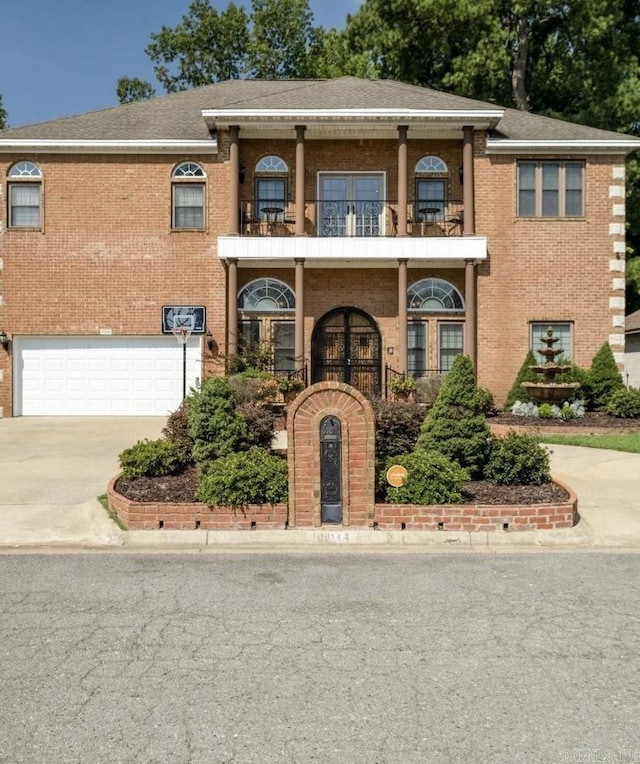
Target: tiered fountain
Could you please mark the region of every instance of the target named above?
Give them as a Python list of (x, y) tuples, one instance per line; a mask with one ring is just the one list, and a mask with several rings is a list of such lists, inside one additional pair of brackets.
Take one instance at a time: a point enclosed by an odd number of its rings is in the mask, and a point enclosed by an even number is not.
[(539, 402), (560, 402), (568, 399), (580, 385), (576, 382), (559, 383), (554, 381), (556, 376), (571, 369), (570, 365), (557, 364), (554, 359), (564, 351), (560, 349), (554, 349), (553, 345), (560, 339), (553, 336), (553, 329), (549, 325), (545, 335), (541, 339), (542, 347), (536, 351), (546, 360), (543, 364), (528, 367), (533, 371), (543, 375), (544, 382), (523, 382), (520, 386), (526, 389), (531, 398)]

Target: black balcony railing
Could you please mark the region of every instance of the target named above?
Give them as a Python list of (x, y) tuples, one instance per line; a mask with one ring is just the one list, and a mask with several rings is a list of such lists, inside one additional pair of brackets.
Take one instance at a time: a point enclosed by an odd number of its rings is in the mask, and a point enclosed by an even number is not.
[[(401, 229), (397, 201), (387, 200), (310, 200), (305, 203), (303, 227), (306, 235), (321, 237), (395, 237)], [(408, 203), (406, 228), (408, 236), (423, 237), (461, 236), (463, 232), (463, 206), (461, 201), (448, 199), (415, 201)], [(242, 200), (240, 207), (240, 234), (244, 236), (293, 236), (296, 231), (296, 205), (294, 201)]]

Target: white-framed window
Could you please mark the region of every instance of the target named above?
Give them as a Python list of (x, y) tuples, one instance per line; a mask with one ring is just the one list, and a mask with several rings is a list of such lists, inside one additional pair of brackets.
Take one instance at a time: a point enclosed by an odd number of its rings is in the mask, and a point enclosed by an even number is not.
[(517, 166), (518, 208), (517, 213), (519, 217), (580, 217), (584, 215), (585, 162), (581, 161), (529, 160), (519, 160)]
[(183, 229), (203, 229), (205, 225), (205, 186), (206, 176), (203, 168), (197, 163), (188, 161), (181, 163), (175, 167), (172, 173), (172, 229), (178, 230)]
[(537, 353), (538, 350), (547, 347), (546, 343), (542, 343), (541, 340), (546, 335), (549, 328), (551, 328), (553, 336), (558, 338), (558, 342), (553, 343), (553, 349), (559, 349), (563, 352), (555, 358), (570, 361), (573, 359), (573, 322), (545, 321), (534, 321), (530, 323), (530, 346), (537, 361), (544, 362), (544, 358)]
[(438, 343), (439, 363), (438, 367), (441, 372), (446, 372), (450, 369), (456, 356), (464, 352), (464, 324), (460, 322), (440, 322), (438, 325)]
[(429, 349), (428, 344), (429, 322), (412, 321), (408, 323), (408, 353), (407, 360), (408, 364), (407, 368), (409, 376), (416, 378), (424, 376), (428, 369), (429, 365)]
[(42, 229), (42, 183), (43, 175), (38, 165), (29, 161), (20, 161), (10, 167), (8, 173), (7, 193), (8, 211), (8, 228)]
[(464, 312), (465, 308), (463, 298), (459, 290), (452, 284), (442, 279), (436, 278), (427, 278), (416, 282), (407, 289), (407, 306), (409, 311), (420, 312)]
[(275, 374), (284, 373), (295, 371), (295, 323), (292, 321), (284, 321), (279, 320), (271, 322), (272, 337), (273, 343), (273, 370)]
[[(256, 209), (260, 219), (272, 221), (278, 219), (277, 215), (283, 215), (287, 208), (288, 190), (288, 179), (289, 169), (287, 164), (281, 157), (274, 155), (268, 155), (259, 160), (255, 167), (255, 189)], [(273, 212), (277, 209), (281, 212)]]
[(422, 157), (415, 165), (415, 219), (419, 222), (435, 222), (442, 221), (447, 213), (449, 176), (449, 170), (447, 164), (439, 156), (430, 155)]

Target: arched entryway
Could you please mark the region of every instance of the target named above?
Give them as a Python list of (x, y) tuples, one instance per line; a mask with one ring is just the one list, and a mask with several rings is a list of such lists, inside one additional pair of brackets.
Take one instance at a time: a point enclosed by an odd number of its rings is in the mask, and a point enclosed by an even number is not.
[(337, 381), (351, 385), (367, 396), (376, 396), (381, 394), (381, 340), (378, 328), (374, 320), (362, 310), (350, 307), (343, 307), (331, 311), (321, 318), (315, 326), (312, 337), (312, 378), (314, 383), (324, 381)]

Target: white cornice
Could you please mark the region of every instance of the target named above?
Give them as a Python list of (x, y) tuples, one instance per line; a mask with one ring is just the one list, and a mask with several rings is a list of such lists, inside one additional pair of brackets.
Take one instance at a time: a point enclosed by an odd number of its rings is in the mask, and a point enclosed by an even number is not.
[(363, 109), (350, 109), (204, 109), (201, 113), (208, 123), (220, 128), (228, 127), (232, 125), (254, 125), (267, 122), (271, 127), (278, 125), (285, 127), (326, 123), (364, 124), (381, 123), (396, 125), (405, 125), (446, 122), (464, 126), (468, 125), (486, 129), (497, 125), (504, 115), (504, 110), (500, 109), (465, 110), (445, 109), (409, 109), (379, 108)]
[(20, 151), (55, 153), (115, 153), (150, 154), (217, 153), (218, 147), (216, 140), (194, 140), (190, 141), (158, 139), (150, 140), (77, 140), (15, 139), (0, 139), (0, 153), (13, 153)]
[(617, 139), (601, 139), (551, 140), (531, 140), (487, 139), (485, 151), (489, 154), (565, 154), (570, 153), (591, 154), (614, 153), (626, 153), (640, 148), (640, 139), (630, 137)]

